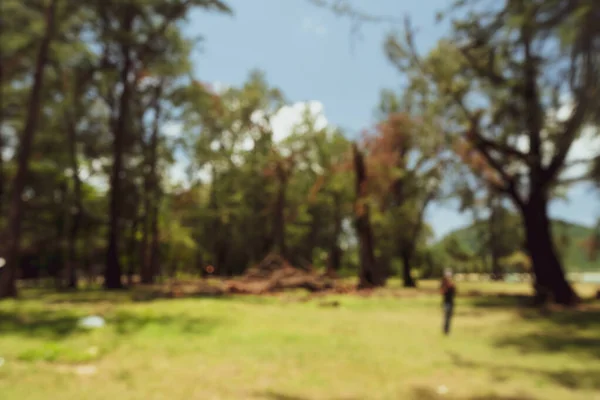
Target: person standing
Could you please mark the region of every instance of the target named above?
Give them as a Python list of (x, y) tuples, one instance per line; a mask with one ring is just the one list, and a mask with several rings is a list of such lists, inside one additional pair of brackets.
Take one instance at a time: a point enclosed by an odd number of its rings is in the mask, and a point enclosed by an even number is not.
[(444, 274), (441, 284), (441, 291), (443, 299), (444, 319), (443, 330), (445, 335), (448, 335), (450, 331), (450, 327), (451, 319), (453, 314), (454, 306), (454, 301), (456, 293), (456, 286), (452, 278), (452, 270), (447, 269)]

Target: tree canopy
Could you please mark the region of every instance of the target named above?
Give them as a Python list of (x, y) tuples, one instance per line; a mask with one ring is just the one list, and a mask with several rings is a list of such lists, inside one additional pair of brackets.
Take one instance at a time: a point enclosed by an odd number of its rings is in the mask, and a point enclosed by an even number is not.
[[(17, 296), (17, 279), (52, 278), (60, 289), (76, 289), (85, 275), (90, 282), (101, 281), (107, 290), (189, 275), (229, 277), (242, 274), (273, 253), (300, 269), (321, 269), (329, 276), (358, 274), (360, 288), (382, 286), (391, 275), (401, 274), (405, 286), (416, 287), (418, 278), (439, 275), (447, 259), (501, 280), (508, 264), (531, 264), (539, 300), (550, 297), (559, 303), (572, 304), (578, 299), (565, 276), (563, 249), (571, 248), (567, 236), (553, 230), (547, 206), (575, 181), (598, 182), (598, 156), (579, 161), (569, 156), (574, 143), (585, 131), (595, 133), (599, 119), (600, 33), (596, 24), (600, 10), (595, 1), (506, 1), (484, 8), (479, 0), (459, 1), (439, 18), (452, 18), (452, 32), (425, 55), (418, 51), (410, 23), (384, 41), (385, 54), (407, 82), (401, 91), (383, 90), (375, 108), (378, 122), (353, 141), (345, 131), (326, 122), (306, 104), (300, 121), (283, 137), (276, 131), (274, 121), (294, 104), (260, 71), (250, 71), (242, 84), (215, 88), (195, 72), (191, 54), (198, 38), (186, 36), (184, 26), (192, 11), (232, 13), (227, 3), (216, 0), (136, 0), (100, 2), (51, 1), (30, 3), (7, 2), (3, 11), (12, 17), (3, 21), (2, 65), (0, 77), (3, 101), (0, 119), (0, 225), (2, 237), (0, 252), (6, 264), (0, 268), (0, 297)], [(476, 249), (465, 249), (456, 241), (437, 247), (426, 217), (431, 204), (458, 197), (464, 210), (472, 213), (478, 233)], [(384, 20), (353, 9), (344, 2), (316, 1), (358, 21), (378, 22)], [(582, 176), (572, 176), (573, 165), (585, 165)], [(597, 241), (592, 234), (587, 245), (591, 257)]]

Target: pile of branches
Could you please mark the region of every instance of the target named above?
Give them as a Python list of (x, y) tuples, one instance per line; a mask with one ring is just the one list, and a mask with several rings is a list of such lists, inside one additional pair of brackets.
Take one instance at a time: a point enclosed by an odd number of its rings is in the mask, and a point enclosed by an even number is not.
[(240, 279), (232, 280), (226, 283), (226, 292), (237, 294), (257, 294), (276, 293), (291, 289), (305, 289), (311, 292), (320, 292), (334, 288), (334, 282), (330, 278), (316, 274), (309, 268), (298, 268), (292, 265), (278, 254), (269, 254), (265, 259), (255, 266), (249, 269)]

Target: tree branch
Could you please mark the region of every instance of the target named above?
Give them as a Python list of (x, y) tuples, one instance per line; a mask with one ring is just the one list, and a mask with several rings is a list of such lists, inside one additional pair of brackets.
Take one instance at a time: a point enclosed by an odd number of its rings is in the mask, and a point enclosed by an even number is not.
[(530, 19), (534, 18), (536, 14), (532, 15), (525, 15), (529, 19), (524, 25), (521, 30), (521, 39), (524, 49), (524, 85), (522, 94), (525, 104), (526, 124), (529, 132), (530, 144), (529, 153), (533, 161), (530, 167), (532, 172), (536, 177), (542, 169), (541, 148), (541, 135), (543, 114), (537, 80), (538, 72), (536, 59), (531, 48), (533, 40), (533, 33)]
[(584, 174), (576, 177), (560, 179), (556, 181), (555, 186), (569, 186), (573, 184), (580, 183), (589, 182), (593, 177), (593, 175), (591, 171), (589, 171)]
[[(477, 146), (477, 142), (473, 142), (477, 149), (485, 159), (490, 166), (501, 176), (504, 186), (499, 186), (492, 184), (497, 189), (505, 192), (510, 195), (519, 206), (524, 206), (524, 202), (516, 187), (516, 181), (515, 177), (508, 174), (500, 162), (494, 158), (486, 147), (481, 145)], [(471, 132), (476, 136), (480, 136), (477, 125), (478, 121), (472, 121)]]
[(527, 154), (507, 144), (499, 143), (485, 138), (478, 132), (473, 132), (473, 142), (478, 148), (481, 147), (490, 150), (495, 151), (504, 155), (512, 156), (527, 163), (528, 159)]
[(579, 58), (575, 52), (571, 64), (571, 69), (575, 72), (577, 67), (577, 63), (580, 63), (582, 78), (578, 88), (574, 91), (576, 95), (576, 105), (574, 110), (564, 126), (564, 132), (558, 139), (556, 145), (557, 151), (551, 162), (546, 170), (546, 179), (550, 180), (556, 177), (566, 159), (568, 153), (582, 126), (594, 100), (598, 95), (598, 70), (595, 65), (596, 57), (595, 39), (597, 35), (593, 34), (597, 23), (596, 17), (594, 12), (590, 12), (584, 21), (585, 25), (582, 30), (578, 38), (580, 42), (577, 49), (580, 53)]

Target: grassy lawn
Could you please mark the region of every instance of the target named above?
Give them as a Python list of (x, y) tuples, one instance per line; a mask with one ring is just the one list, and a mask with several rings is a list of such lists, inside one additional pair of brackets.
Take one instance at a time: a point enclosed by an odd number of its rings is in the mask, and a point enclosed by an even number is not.
[[(492, 295), (497, 291), (512, 294), (526, 294), (527, 286), (518, 284), (466, 283), (461, 286), (452, 336), (442, 337), (440, 299), (427, 291), (437, 285), (427, 281), (418, 292), (398, 288), (398, 284), (367, 297), (349, 295), (306, 300), (302, 292), (273, 297), (196, 298), (134, 302), (128, 293), (107, 294), (93, 291), (74, 294), (50, 294), (28, 290), (20, 301), (0, 302), (0, 356), (5, 360), (0, 369), (0, 398), (4, 400), (59, 399), (63, 400), (238, 399), (290, 400), (329, 399), (561, 399), (600, 399), (600, 307), (589, 303), (583, 311), (550, 311), (548, 315), (518, 306), (518, 297)], [(104, 328), (87, 331), (77, 326), (78, 318), (93, 314), (102, 315), (108, 323)], [(579, 292), (591, 293), (593, 287), (581, 287)], [(448, 393), (437, 394), (443, 384)], [(323, 304), (337, 299), (340, 305)]]

